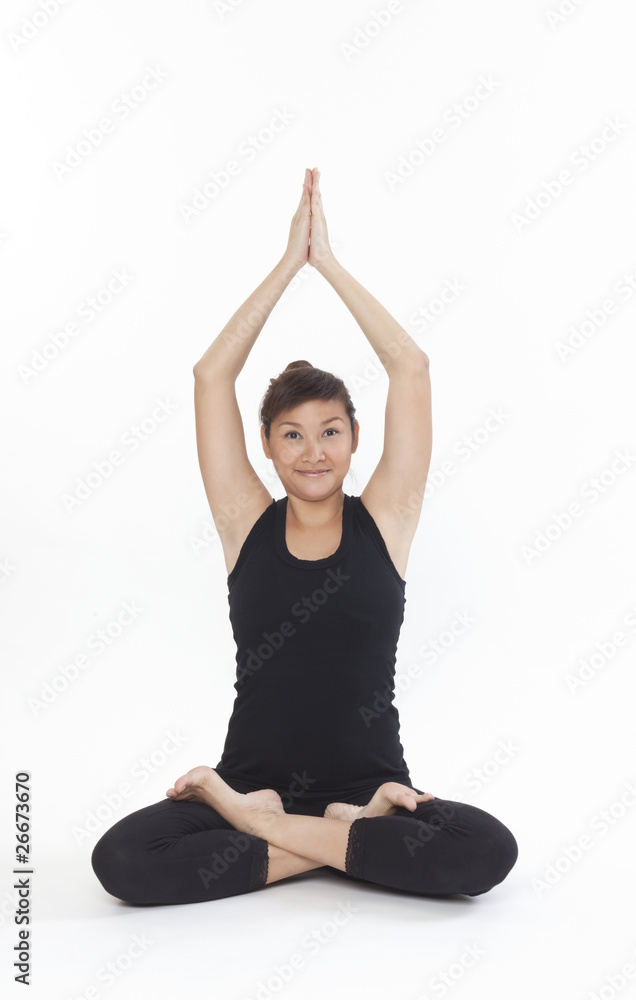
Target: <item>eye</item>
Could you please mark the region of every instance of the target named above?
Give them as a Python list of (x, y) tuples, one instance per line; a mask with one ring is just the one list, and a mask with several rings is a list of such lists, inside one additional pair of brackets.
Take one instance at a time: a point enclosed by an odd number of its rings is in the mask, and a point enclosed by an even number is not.
[[(299, 440), (301, 437), (300, 432), (294, 431), (289, 431), (284, 434), (284, 437), (293, 440)], [(340, 431), (336, 428), (327, 428), (323, 435), (334, 436), (340, 434)]]

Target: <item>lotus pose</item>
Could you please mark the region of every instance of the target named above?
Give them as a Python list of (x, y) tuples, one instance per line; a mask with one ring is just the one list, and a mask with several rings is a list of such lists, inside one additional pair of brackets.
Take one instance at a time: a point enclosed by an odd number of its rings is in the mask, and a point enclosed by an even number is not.
[[(311, 869), (326, 867), (332, 873), (424, 896), (480, 895), (504, 880), (517, 859), (514, 835), (495, 817), (472, 805), (438, 797), (413, 785), (403, 752), (393, 691), (397, 642), (404, 615), (407, 559), (418, 521), (432, 451), (429, 358), (386, 310), (333, 256), (322, 205), (318, 170), (306, 170), (301, 197), (282, 258), (221, 331), (194, 367), (197, 446), (204, 486), (223, 549), (228, 576), (229, 613), (237, 648), (236, 695), (221, 758), (215, 768), (199, 765), (177, 779), (165, 799), (122, 818), (96, 843), (91, 862), (106, 891), (132, 904), (171, 904), (207, 901), (243, 893)], [(294, 361), (270, 383), (261, 404), (261, 444), (286, 493), (275, 501), (248, 459), (235, 383), (273, 307), (297, 272), (308, 262), (325, 278), (343, 301), (389, 374), (382, 456), (360, 496), (345, 495), (343, 483), (358, 445), (359, 427), (350, 395), (341, 379), (304, 361)]]

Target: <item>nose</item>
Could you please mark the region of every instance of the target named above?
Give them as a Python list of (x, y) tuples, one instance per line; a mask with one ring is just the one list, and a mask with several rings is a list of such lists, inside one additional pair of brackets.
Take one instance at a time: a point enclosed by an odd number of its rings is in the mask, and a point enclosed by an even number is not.
[(323, 460), (325, 456), (324, 449), (321, 441), (309, 441), (305, 449), (303, 457), (303, 461), (315, 464)]

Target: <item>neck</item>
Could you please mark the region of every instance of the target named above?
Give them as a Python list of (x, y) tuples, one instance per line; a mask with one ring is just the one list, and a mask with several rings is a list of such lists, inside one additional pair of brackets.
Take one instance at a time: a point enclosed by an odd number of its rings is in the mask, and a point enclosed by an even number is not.
[(341, 518), (344, 502), (344, 492), (340, 486), (333, 494), (321, 499), (309, 501), (288, 493), (287, 512), (287, 524), (291, 523), (295, 527), (313, 529), (325, 527), (335, 520)]

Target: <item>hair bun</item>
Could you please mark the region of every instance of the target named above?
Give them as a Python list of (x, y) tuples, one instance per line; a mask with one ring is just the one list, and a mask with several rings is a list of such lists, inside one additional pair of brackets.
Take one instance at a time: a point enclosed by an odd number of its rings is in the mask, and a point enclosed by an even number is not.
[(298, 360), (288, 364), (284, 370), (285, 371), (293, 370), (306, 367), (311, 368), (315, 367), (305, 360)]

